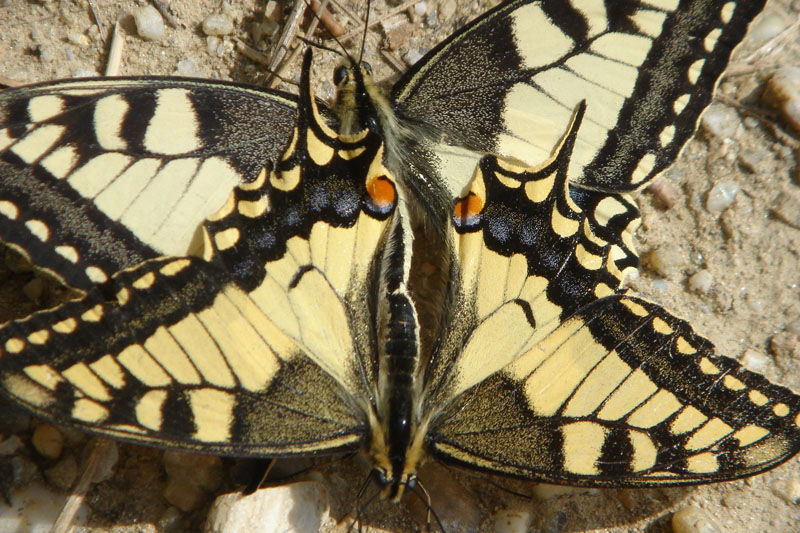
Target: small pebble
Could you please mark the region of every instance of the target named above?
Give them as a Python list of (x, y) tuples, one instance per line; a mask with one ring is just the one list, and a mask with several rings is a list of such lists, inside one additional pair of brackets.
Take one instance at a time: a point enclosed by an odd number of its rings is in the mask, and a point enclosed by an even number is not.
[(39, 475), (39, 469), (36, 463), (26, 457), (20, 456), (11, 457), (11, 462), (13, 481), (13, 485), (22, 487), (27, 485)]
[(408, 50), (404, 55), (403, 58), (407, 65), (411, 66), (424, 56), (424, 52), (417, 49)]
[(274, 0), (270, 0), (266, 3), (263, 20), (271, 22), (276, 25), (279, 24), (282, 18), (282, 12), (280, 4)]
[(166, 500), (183, 511), (187, 512), (196, 508), (205, 501), (206, 494), (217, 489), (222, 478), (222, 465), (220, 457), (183, 453), (172, 451), (165, 451), (163, 459), (168, 478), (167, 486), (164, 490), (164, 496)]
[(781, 331), (772, 337), (769, 342), (769, 347), (770, 351), (776, 358), (776, 362), (781, 365), (796, 358), (800, 360), (800, 335), (787, 331)]
[(719, 139), (728, 139), (734, 136), (737, 128), (741, 122), (741, 118), (735, 109), (725, 105), (714, 103), (702, 114), (701, 125), (704, 131)]
[(19, 437), (15, 435), (13, 435), (0, 442), (0, 456), (6, 456), (14, 454), (15, 452), (23, 447), (23, 444)]
[(661, 279), (654, 279), (651, 284), (652, 288), (660, 292), (666, 292), (668, 289), (668, 285), (666, 281)]
[(234, 533), (238, 532), (259, 533), (269, 533), (277, 531), (296, 532), (306, 532), (319, 531), (321, 526), (327, 519), (329, 512), (329, 496), (323, 483), (306, 481), (259, 490), (247, 496), (237, 493), (229, 493), (218, 497), (211, 506), (204, 529), (205, 533)]
[(544, 517), (541, 522), (541, 527), (539, 531), (542, 533), (562, 533), (564, 530), (568, 520), (568, 517), (565, 511), (559, 510), (550, 513)]
[(700, 294), (708, 294), (712, 288), (713, 280), (713, 276), (709, 270), (703, 269), (690, 276), (688, 280), (688, 286), (691, 291)]
[(768, 151), (760, 149), (743, 149), (738, 155), (738, 161), (741, 166), (749, 172), (761, 175), (768, 174), (774, 170), (774, 163)]
[(800, 229), (800, 192), (792, 190), (785, 190), (777, 199), (774, 206), (771, 210), (774, 216), (783, 222), (793, 227)]
[(100, 74), (96, 71), (88, 69), (78, 69), (73, 71), (71, 75), (72, 78), (89, 78), (100, 77)]
[(648, 267), (663, 277), (667, 278), (678, 274), (685, 264), (684, 258), (680, 248), (677, 244), (671, 243), (666, 243), (662, 246), (651, 250), (645, 259)]
[(176, 507), (170, 506), (164, 512), (158, 520), (157, 527), (158, 525), (158, 531), (166, 533), (178, 533), (186, 530), (185, 524), (183, 522), (183, 516), (180, 510)]
[(672, 516), (672, 529), (674, 533), (716, 533), (721, 532), (721, 529), (715, 520), (705, 511), (697, 507), (692, 506), (688, 506), (682, 508)]
[(87, 48), (91, 45), (89, 38), (85, 35), (81, 33), (73, 33), (75, 32), (67, 34), (67, 40), (71, 43), (82, 48)]
[(429, 28), (434, 29), (438, 28), (439, 23), (438, 20), (437, 10), (437, 6), (434, 7), (428, 11), (425, 18), (426, 24)]
[(494, 533), (526, 533), (529, 529), (532, 522), (532, 513), (525, 511), (503, 509), (495, 512), (492, 521), (494, 525)]
[(784, 120), (796, 130), (800, 132), (800, 67), (787, 66), (777, 70), (768, 81), (762, 94), (762, 103), (778, 110)]
[(681, 194), (669, 180), (663, 177), (658, 177), (647, 187), (647, 191), (653, 194), (658, 205), (665, 209), (671, 209), (677, 202)]
[[(212, 35), (206, 37), (206, 44), (208, 53), (212, 55), (216, 55), (218, 49), (221, 42), (220, 38)], [(254, 35), (254, 39), (257, 41), (261, 39)]]
[(793, 479), (780, 480), (774, 481), (770, 486), (771, 492), (782, 499), (787, 503), (793, 505), (800, 502), (800, 479), (792, 478)]
[(449, 22), (455, 13), (457, 6), (455, 0), (441, 0), (438, 5), (438, 20), (442, 23)]
[(75, 457), (69, 455), (59, 461), (53, 466), (44, 471), (45, 477), (52, 486), (62, 490), (67, 490), (73, 486), (78, 476), (78, 465)]
[(178, 62), (175, 72), (174, 71), (175, 75), (185, 77), (199, 77), (199, 68), (196, 62), (191, 58), (186, 58)]
[(413, 9), (416, 15), (420, 17), (424, 16), (426, 14), (427, 10), (427, 4), (425, 1), (421, 1), (415, 4), (414, 3)]
[(52, 459), (59, 458), (63, 450), (64, 442), (64, 437), (57, 427), (47, 423), (38, 426), (34, 431), (31, 441), (34, 448), (40, 455)]
[(770, 357), (762, 352), (751, 349), (747, 349), (741, 356), (740, 361), (746, 368), (755, 372), (762, 373), (766, 372), (769, 368), (772, 362)]
[(706, 207), (709, 212), (714, 213), (719, 213), (723, 211), (733, 203), (740, 188), (737, 184), (722, 182), (713, 186), (711, 190), (707, 193), (706, 200)]
[(785, 14), (775, 9), (771, 10), (767, 9), (761, 16), (755, 19), (748, 32), (748, 37), (754, 42), (759, 42), (768, 40), (776, 36), (788, 27), (789, 23), (788, 18)]
[(152, 5), (147, 5), (134, 9), (132, 12), (139, 36), (144, 39), (153, 41), (162, 39), (165, 34), (165, 24), (159, 12)]
[(388, 48), (392, 51), (397, 50), (403, 43), (406, 39), (411, 31), (411, 27), (407, 20), (406, 16), (401, 14), (384, 20), (381, 23), (382, 30), (386, 38)]
[(210, 14), (203, 20), (202, 25), (203, 32), (207, 35), (214, 35), (216, 36), (227, 35), (233, 32), (234, 27), (233, 20), (228, 15), (222, 14)]

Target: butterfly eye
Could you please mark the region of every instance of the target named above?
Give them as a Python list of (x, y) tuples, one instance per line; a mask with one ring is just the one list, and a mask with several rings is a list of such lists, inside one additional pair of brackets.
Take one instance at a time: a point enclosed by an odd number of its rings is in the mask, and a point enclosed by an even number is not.
[(336, 68), (334, 72), (333, 77), (334, 84), (338, 86), (347, 76), (348, 70), (346, 66), (343, 65)]
[(361, 63), (361, 67), (365, 73), (371, 76), (373, 75), (373, 71), (371, 66), (368, 62), (364, 61)]

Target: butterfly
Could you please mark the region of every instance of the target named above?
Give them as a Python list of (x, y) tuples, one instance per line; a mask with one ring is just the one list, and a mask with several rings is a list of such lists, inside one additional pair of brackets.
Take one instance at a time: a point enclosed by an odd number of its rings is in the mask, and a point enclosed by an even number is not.
[(0, 327), (0, 389), (7, 398), (46, 419), (140, 444), (240, 457), (284, 457), (363, 452), (384, 498), (396, 501), (417, 484), (417, 470), (428, 459), (511, 477), (595, 487), (643, 487), (714, 482), (756, 474), (786, 461), (800, 450), (800, 397), (721, 355), (684, 320), (623, 288), (623, 281), (639, 264), (632, 237), (639, 223), (638, 207), (629, 195), (670, 165), (693, 133), (730, 56), (763, 3), (701, 0), (635, 2), (518, 0), (501, 4), (452, 35), (419, 61), (385, 94), (375, 85), (367, 66), (349, 58), (334, 74), (338, 97), (331, 109), (317, 101), (310, 86), (311, 53), (304, 56), (299, 95), (222, 82), (157, 78), (70, 80), (0, 92), (0, 238), (82, 296)]

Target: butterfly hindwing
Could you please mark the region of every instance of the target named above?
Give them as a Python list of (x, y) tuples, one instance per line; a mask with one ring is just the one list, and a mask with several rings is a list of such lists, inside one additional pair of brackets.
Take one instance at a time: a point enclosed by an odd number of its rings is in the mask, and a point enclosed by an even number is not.
[(159, 255), (183, 255), (191, 248), (198, 224), (220, 207), (236, 184), (254, 180), (265, 163), (279, 156), (296, 120), (295, 96), (228, 83), (174, 79), (139, 78), (67, 81), (8, 90), (0, 92), (0, 167), (4, 179), (0, 198), (0, 238), (23, 252), (37, 266), (49, 271), (73, 287), (84, 290), (109, 278), (113, 273)]
[[(568, 172), (568, 180), (593, 188), (618, 191), (635, 189), (667, 167), (693, 133), (700, 114), (710, 102), (713, 91), (734, 47), (742, 40), (750, 20), (762, 9), (764, 1), (688, 0), (677, 2), (588, 2), (553, 0), (520, 0), (504, 3), (448, 38), (407, 72), (393, 89), (399, 113), (436, 130), (446, 142), (535, 165), (549, 157), (578, 103), (587, 100), (586, 118), (576, 140)], [(451, 171), (470, 155), (440, 145), (434, 149), (433, 164), (453, 197), (459, 197), (470, 176)]]
[(731, 358), (717, 356), (711, 343), (695, 334), (689, 325), (652, 303), (624, 295), (621, 283), (626, 272), (638, 266), (631, 239), (638, 222), (638, 209), (623, 195), (589, 190), (567, 182), (567, 166), (584, 114), (584, 104), (579, 106), (553, 157), (538, 168), (524, 169), (490, 156), (483, 157), (465, 196), (456, 201), (452, 227), (459, 292), (446, 342), (430, 372), (429, 409), (435, 413), (428, 436), (431, 452), (443, 460), (493, 472), (548, 481), (597, 486), (625, 486), (694, 483), (737, 478), (767, 469), (793, 456), (800, 448), (800, 397), (743, 368)]
[(431, 432), (432, 452), (443, 460), (522, 477), (589, 486), (650, 486), (662, 484), (689, 484), (737, 478), (766, 470), (792, 457), (800, 448), (800, 397), (748, 370), (732, 359), (716, 355), (710, 342), (696, 335), (688, 324), (649, 302), (619, 295), (603, 298), (575, 313), (539, 344), (500, 371), (458, 397)]

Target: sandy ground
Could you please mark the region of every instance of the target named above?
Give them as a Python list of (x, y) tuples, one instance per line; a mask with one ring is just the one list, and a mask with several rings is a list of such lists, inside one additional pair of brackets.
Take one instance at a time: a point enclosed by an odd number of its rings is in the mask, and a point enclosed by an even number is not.
[[(640, 277), (631, 283), (633, 288), (688, 319), (724, 353), (736, 358), (751, 350), (748, 360), (764, 363), (760, 370), (771, 379), (800, 391), (800, 357), (798, 343), (800, 324), (800, 230), (774, 217), (773, 209), (780, 197), (798, 197), (794, 132), (766, 115), (757, 98), (764, 81), (777, 65), (797, 64), (800, 59), (797, 44), (790, 44), (745, 74), (725, 79), (721, 94), (754, 107), (755, 114), (734, 115), (735, 131), (730, 140), (702, 133), (692, 140), (677, 164), (663, 178), (676, 203), (667, 209), (652, 192), (638, 193), (644, 224), (637, 237), (643, 258), (656, 249), (656, 261), (646, 262)], [(531, 514), (533, 525), (547, 531), (670, 531), (670, 516), (682, 506), (698, 509), (717, 519), (719, 531), (800, 531), (800, 508), (778, 497), (773, 490), (787, 482), (800, 483), (800, 458), (771, 472), (748, 480), (684, 489), (566, 491), (562, 496), (515, 497), (479, 477), (453, 473), (433, 464), (420, 473), (445, 521), (452, 515), (486, 531), (492, 529), (492, 515), (502, 508)], [(85, 1), (52, 1), (0, 0), (0, 76), (26, 83), (70, 76), (81, 71), (104, 72), (106, 54)], [(236, 52), (230, 36), (211, 54), (199, 26), (205, 16), (221, 9), (218, 1), (173, 0), (170, 8), (180, 27), (168, 28), (165, 40), (149, 43), (136, 36), (129, 12), (137, 3), (98, 1), (94, 5), (106, 25), (119, 18), (126, 39), (120, 74), (173, 74), (180, 60), (193, 59), (198, 76), (258, 83), (263, 68)], [(83, 531), (151, 531), (155, 530), (194, 531), (205, 518), (205, 505), (190, 513), (175, 513), (160, 495), (165, 482), (160, 451), (122, 445), (114, 477), (93, 487), (87, 501), (91, 511)], [(368, 470), (363, 460), (353, 457), (321, 468), (332, 499), (332, 517), (340, 519), (354, 510), (354, 496)], [(371, 504), (362, 514), (366, 531), (374, 527), (395, 531), (413, 530), (424, 526), (424, 512), (412, 501), (405, 505)], [(431, 27), (418, 20), (400, 50), (425, 50), (451, 32), (457, 24), (450, 22)], [(398, 75), (376, 51), (383, 49), (383, 35), (378, 29), (368, 35), (366, 56), (380, 81), (391, 83)], [(230, 8), (235, 20), (234, 35), (249, 41), (249, 27), (264, 7), (261, 1), (245, 0)], [(721, 214), (706, 210), (706, 194), (716, 183), (737, 184), (741, 190), (733, 204)], [(337, 58), (316, 54), (320, 96), (332, 97), (330, 75)], [(461, 24), (489, 7), (482, 2), (458, 2), (453, 20)], [(712, 275), (708, 292), (690, 291), (688, 278), (704, 268)], [(503, 487), (527, 494), (537, 493), (535, 484), (494, 480)], [(771, 7), (788, 23), (795, 18), (787, 1), (775, 1)], [(760, 43), (747, 41), (738, 57), (753, 51)], [(80, 454), (82, 444), (79, 437), (68, 453)], [(373, 3), (378, 14), (388, 9), (381, 0)], [(0, 417), (10, 416), (8, 408), (0, 406)], [(363, 5), (353, 5), (354, 12), (363, 13)], [(442, 0), (440, 10), (450, 7)], [(27, 442), (29, 431), (20, 436)]]

